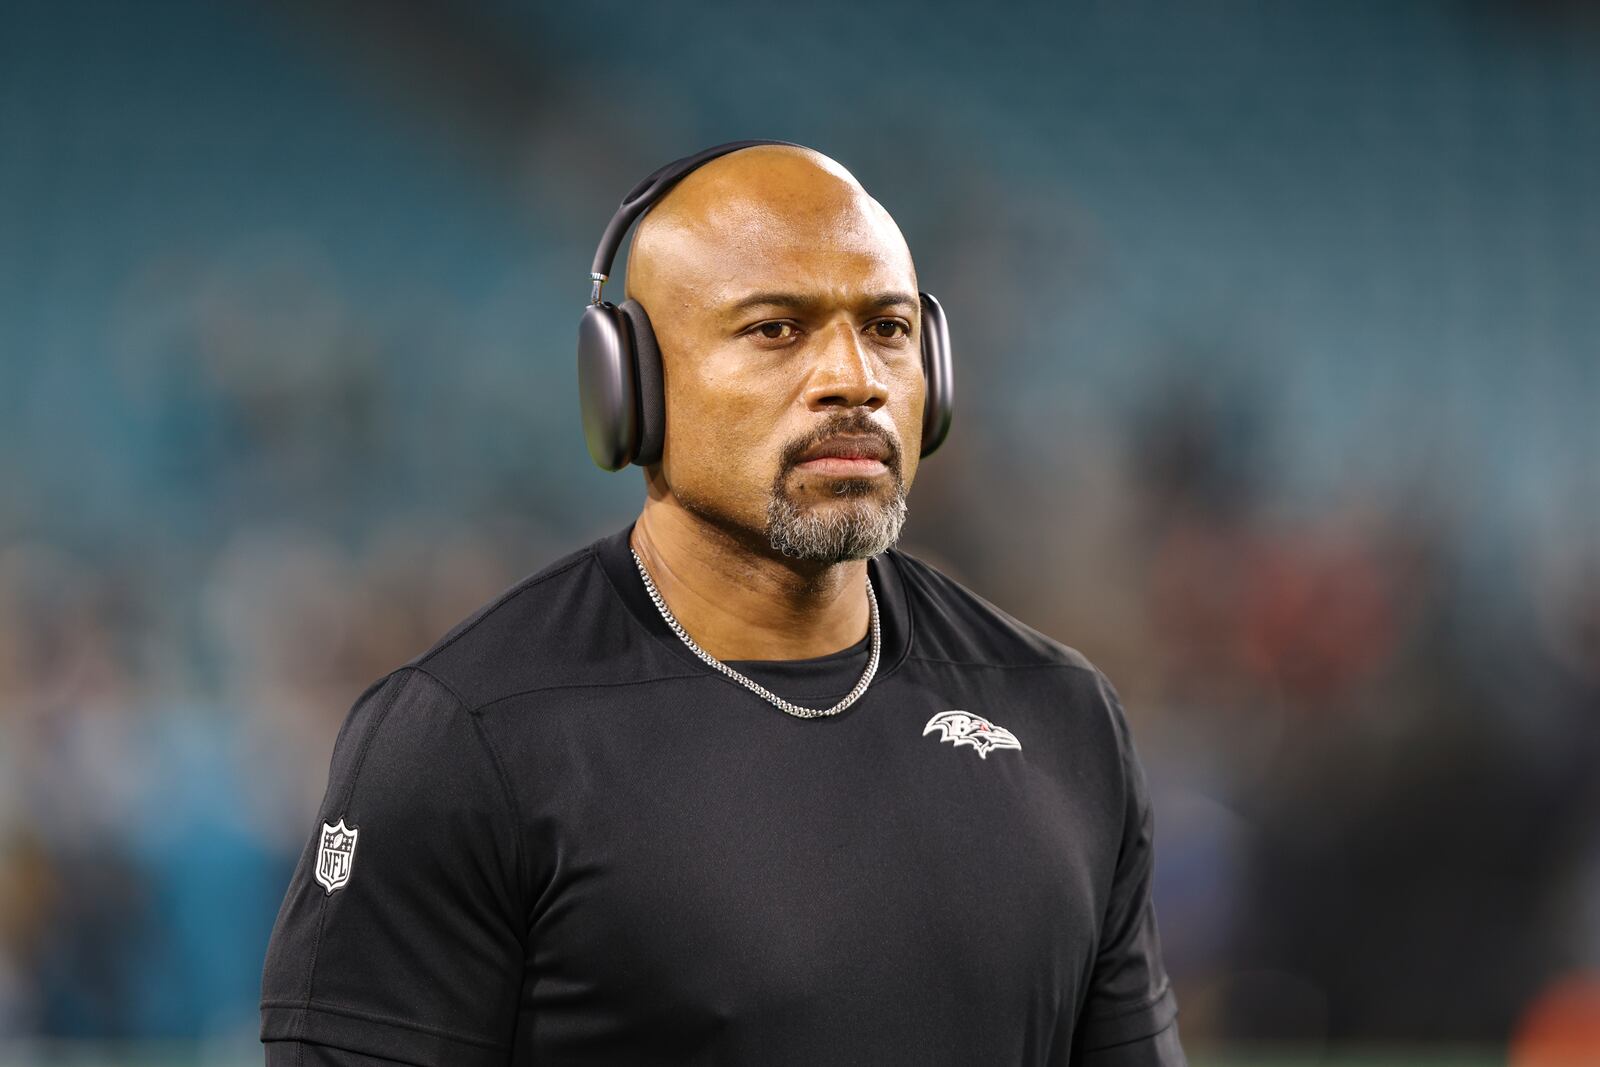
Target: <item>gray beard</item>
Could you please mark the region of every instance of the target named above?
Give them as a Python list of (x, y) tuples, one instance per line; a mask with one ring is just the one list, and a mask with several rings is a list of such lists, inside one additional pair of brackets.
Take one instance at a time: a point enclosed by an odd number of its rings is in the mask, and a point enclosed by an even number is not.
[(769, 497), (767, 512), (767, 531), (772, 547), (788, 557), (830, 564), (868, 558), (884, 552), (897, 541), (908, 512), (904, 485), (896, 472), (894, 478), (894, 496), (885, 504), (874, 498), (852, 494), (847, 486), (841, 486), (840, 498), (830, 506), (801, 510), (784, 494), (780, 479)]

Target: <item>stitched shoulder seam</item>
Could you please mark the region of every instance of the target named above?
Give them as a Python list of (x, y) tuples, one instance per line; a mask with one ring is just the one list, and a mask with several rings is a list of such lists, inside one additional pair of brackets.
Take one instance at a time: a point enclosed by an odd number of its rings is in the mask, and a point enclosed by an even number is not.
[[(419, 667), (413, 669), (431, 679), (450, 694), (465, 717), (493, 770), (505, 803), (512, 819), (512, 835), (516, 866), (524, 889), (520, 902), (526, 903), (532, 884), (532, 872), (531, 859), (523, 841), (524, 820), (502, 759), (487, 734), (478, 711), (470, 706), (453, 687), (430, 671)], [(519, 940), (525, 947), (528, 926), (524, 907), (524, 921), (519, 931)]]
[(492, 615), (504, 604), (517, 596), (569, 571), (593, 558), (594, 550), (592, 544), (576, 558), (564, 565), (534, 579), (516, 583), (485, 608), (477, 619), (437, 647), (429, 650), (418, 660), (419, 664), (427, 662), (440, 654), (480, 625)]
[(960, 661), (917, 654), (913, 654), (910, 658), (927, 663), (961, 667), (989, 668), (1001, 670), (1022, 669), (1063, 669), (1094, 673), (1100, 673), (1096, 670), (1076, 663), (1047, 661), (1031, 663), (994, 663), (983, 661)]
[(621, 681), (553, 683), (501, 695), (485, 702), (472, 710), (476, 713), (481, 713), (497, 704), (520, 697), (558, 690), (614, 688), (650, 684), (658, 682), (721, 678), (721, 674), (690, 674), (661, 675)]

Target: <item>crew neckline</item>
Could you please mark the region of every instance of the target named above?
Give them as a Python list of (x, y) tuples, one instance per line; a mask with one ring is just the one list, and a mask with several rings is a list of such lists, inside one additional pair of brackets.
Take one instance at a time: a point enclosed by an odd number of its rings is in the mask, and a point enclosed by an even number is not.
[[(847, 694), (859, 681), (870, 659), (870, 631), (854, 645), (824, 656), (794, 660), (726, 660), (726, 664), (782, 697), (798, 704), (829, 706)], [(880, 628), (882, 610), (880, 604)]]
[[(801, 704), (833, 703), (855, 687), (870, 657), (870, 631), (851, 646), (818, 657), (770, 660), (727, 660), (726, 664), (786, 699)], [(594, 543), (594, 551), (613, 588), (635, 619), (676, 657), (733, 685), (740, 685), (698, 658), (668, 626), (648, 594), (633, 558), (630, 542), (634, 521)], [(878, 601), (882, 647), (874, 685), (898, 668), (909, 651), (912, 621), (906, 589), (899, 573), (895, 548), (868, 560), (868, 574)]]

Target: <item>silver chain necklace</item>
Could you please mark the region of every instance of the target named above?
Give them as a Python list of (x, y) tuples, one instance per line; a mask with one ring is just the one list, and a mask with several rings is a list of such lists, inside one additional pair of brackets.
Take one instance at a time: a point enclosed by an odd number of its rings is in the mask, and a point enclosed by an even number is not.
[(864, 673), (851, 692), (830, 708), (822, 709), (805, 708), (783, 699), (751, 679), (731, 668), (702, 649), (682, 627), (665, 603), (637, 551), (630, 549), (649, 595), (665, 622), (690, 650), (706, 663), (791, 715), (806, 718), (834, 715), (848, 708), (862, 696), (874, 677), (879, 661), (881, 642), (878, 606), (870, 579), (867, 583), (871, 628), (871, 655)]

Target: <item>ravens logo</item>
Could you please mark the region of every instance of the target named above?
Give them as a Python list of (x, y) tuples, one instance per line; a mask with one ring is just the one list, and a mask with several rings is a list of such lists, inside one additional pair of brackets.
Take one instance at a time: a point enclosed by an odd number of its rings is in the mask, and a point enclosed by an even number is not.
[(955, 747), (971, 745), (981, 758), (986, 758), (989, 751), (996, 749), (1021, 749), (1020, 741), (1008, 730), (994, 724), (981, 716), (963, 710), (949, 710), (934, 715), (928, 722), (923, 732), (924, 736), (939, 730), (941, 741), (951, 741)]

